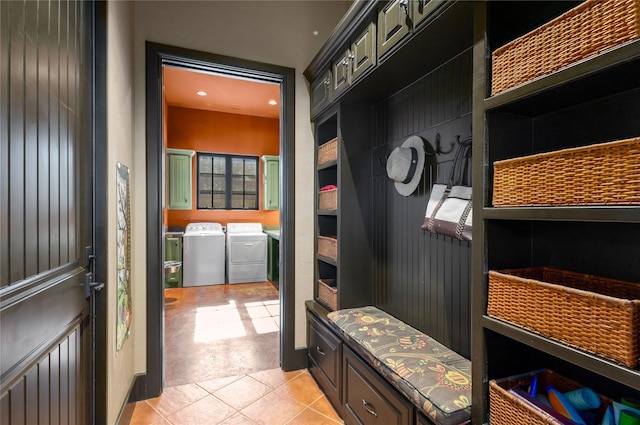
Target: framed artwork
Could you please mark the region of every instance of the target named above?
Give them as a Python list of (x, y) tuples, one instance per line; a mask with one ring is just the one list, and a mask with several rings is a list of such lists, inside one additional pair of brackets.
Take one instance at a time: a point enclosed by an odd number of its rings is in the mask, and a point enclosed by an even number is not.
[(130, 224), (130, 203), (129, 180), (129, 168), (120, 163), (117, 163), (117, 245), (116, 249), (117, 261), (117, 300), (116, 347), (117, 351), (121, 350), (129, 335), (132, 318), (131, 287), (130, 278), (131, 261)]

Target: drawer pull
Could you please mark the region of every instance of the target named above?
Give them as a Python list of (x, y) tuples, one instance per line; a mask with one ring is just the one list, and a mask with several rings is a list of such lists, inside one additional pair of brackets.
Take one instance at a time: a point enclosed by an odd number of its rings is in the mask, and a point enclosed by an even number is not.
[(378, 415), (373, 409), (369, 408), (369, 403), (367, 403), (365, 399), (362, 399), (362, 403), (364, 408), (367, 412), (375, 417), (379, 416)]
[(326, 356), (326, 354), (323, 349), (318, 346), (316, 346), (316, 350), (320, 355), (325, 356)]

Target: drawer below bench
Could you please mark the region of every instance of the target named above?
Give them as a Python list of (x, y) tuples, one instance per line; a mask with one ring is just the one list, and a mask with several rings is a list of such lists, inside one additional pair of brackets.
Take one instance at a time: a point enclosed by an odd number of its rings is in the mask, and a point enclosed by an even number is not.
[(343, 349), (343, 418), (347, 424), (360, 425), (411, 425), (413, 417), (413, 406), (387, 383), (372, 369), (366, 364), (351, 350), (346, 345)]

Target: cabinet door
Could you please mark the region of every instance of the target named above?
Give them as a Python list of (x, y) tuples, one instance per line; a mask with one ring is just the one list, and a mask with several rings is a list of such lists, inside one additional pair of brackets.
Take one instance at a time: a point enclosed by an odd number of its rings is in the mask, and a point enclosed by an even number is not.
[[(165, 261), (182, 261), (182, 239), (178, 237), (165, 237)], [(165, 287), (178, 287), (182, 286), (182, 266), (180, 269), (174, 273), (165, 274)]]
[(376, 425), (408, 425), (412, 423), (413, 417), (413, 409), (406, 399), (398, 393), (379, 377), (376, 372), (358, 358), (348, 347), (343, 346), (343, 404), (345, 422), (351, 424)]
[(425, 18), (429, 16), (438, 8), (446, 4), (446, 2), (439, 0), (412, 0), (411, 9), (411, 14), (414, 28), (418, 26)]
[(331, 70), (328, 70), (315, 80), (313, 82), (311, 86), (311, 115), (314, 116), (321, 111), (323, 107), (327, 105), (331, 100)]
[(341, 92), (346, 89), (350, 82), (350, 76), (349, 72), (350, 64), (350, 51), (347, 49), (334, 61), (332, 74), (333, 78), (333, 82), (332, 89), (334, 97)]
[(264, 194), (263, 192), (264, 206), (264, 210), (275, 210), (279, 209), (279, 197), (280, 193), (279, 180), (279, 158), (276, 156), (263, 156), (264, 169), (263, 180)]
[(267, 274), (267, 279), (271, 282), (276, 283), (279, 278), (279, 240), (272, 237), (273, 236), (268, 236), (268, 247)]
[(309, 371), (323, 391), (337, 412), (341, 413), (341, 407), (342, 347), (343, 343), (327, 326), (323, 320), (316, 318), (313, 314), (307, 311), (308, 325), (307, 331), (308, 339), (308, 349), (307, 353), (309, 360)]
[(172, 149), (167, 149), (167, 209), (177, 209), (188, 210), (192, 209), (192, 158), (195, 152), (191, 151)]
[(409, 33), (409, 0), (392, 0), (378, 13), (378, 57), (383, 56), (386, 52), (406, 35)]
[(375, 24), (371, 23), (367, 28), (356, 40), (352, 45), (350, 57), (352, 61), (351, 82), (355, 81), (358, 76), (375, 64), (376, 58), (376, 49)]

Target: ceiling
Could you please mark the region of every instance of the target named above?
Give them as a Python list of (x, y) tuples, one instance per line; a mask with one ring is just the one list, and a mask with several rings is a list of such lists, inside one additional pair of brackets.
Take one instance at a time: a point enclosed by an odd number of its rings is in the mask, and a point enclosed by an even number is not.
[[(275, 83), (268, 83), (206, 73), (165, 66), (164, 71), (164, 93), (168, 105), (236, 114), (272, 118), (280, 118), (280, 85)], [(208, 94), (204, 96), (197, 95), (200, 90)], [(269, 105), (270, 100), (278, 101), (276, 105)]]

